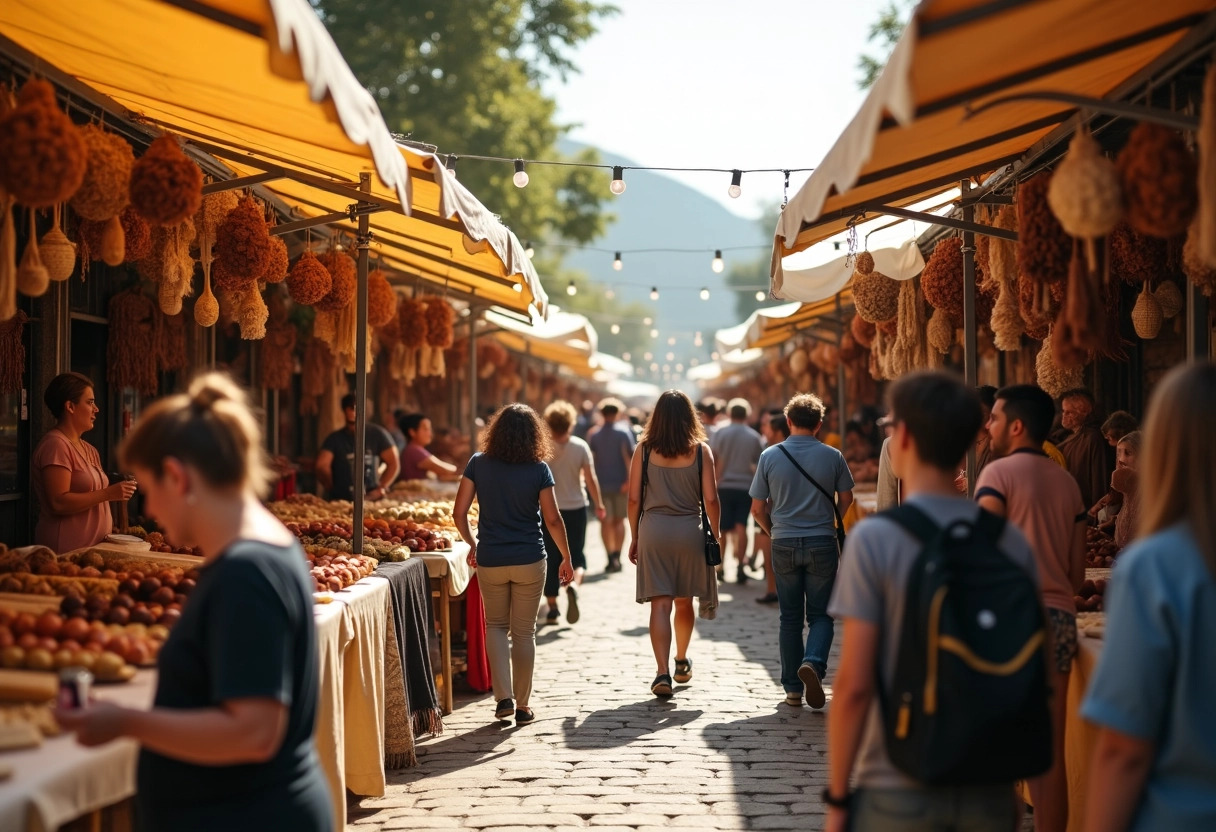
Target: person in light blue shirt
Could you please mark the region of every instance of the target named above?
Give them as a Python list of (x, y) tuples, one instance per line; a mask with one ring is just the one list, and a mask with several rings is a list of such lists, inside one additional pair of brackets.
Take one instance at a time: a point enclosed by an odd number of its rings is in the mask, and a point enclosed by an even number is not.
[(1142, 481), (1154, 484), (1141, 495), (1140, 540), (1118, 557), (1105, 598), (1108, 612), (1106, 645), (1082, 706), (1083, 717), (1100, 727), (1087, 791), (1086, 830), (1097, 832), (1216, 829), (1216, 586), (1216, 443), (1212, 442), (1210, 421), (1216, 410), (1216, 364), (1207, 362), (1176, 369), (1160, 383), (1149, 408), (1140, 468)]

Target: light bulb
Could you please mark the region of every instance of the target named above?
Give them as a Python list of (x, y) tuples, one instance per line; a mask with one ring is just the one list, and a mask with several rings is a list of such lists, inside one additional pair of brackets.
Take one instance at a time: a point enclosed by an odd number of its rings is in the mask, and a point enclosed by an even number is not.
[(657, 301), (659, 298), (659, 292), (657, 287), (652, 287), (650, 291), (650, 295), (649, 296), (652, 301)]
[(521, 159), (515, 159), (514, 164), (515, 172), (513, 176), (513, 182), (516, 187), (523, 188), (527, 186), (529, 182), (529, 176), (525, 169), (525, 162)]
[(660, 366), (656, 363), (652, 362), (650, 365), (650, 369), (653, 373), (654, 372), (658, 371), (659, 367)]
[(703, 346), (703, 340), (701, 334), (697, 333), (694, 339), (694, 346), (699, 347)]
[(643, 318), (643, 324), (646, 326), (650, 326), (653, 322), (653, 317), (647, 316)]
[(614, 258), (613, 265), (613, 269), (620, 272), (623, 268), (622, 257), (620, 252), (616, 252)]
[(732, 198), (738, 198), (741, 194), (741, 179), (742, 173), (739, 169), (732, 170), (732, 177), (731, 184), (728, 189), (728, 195)]
[(724, 270), (724, 263), (721, 250), (716, 250), (711, 265), (712, 271), (715, 273), (722, 273)]
[(710, 295), (709, 289), (703, 287), (700, 291), (700, 296), (701, 300), (706, 301), (709, 299)]
[(622, 354), (622, 360), (627, 361), (627, 362), (631, 360), (631, 354), (628, 352), (626, 352)]
[(673, 352), (668, 352), (666, 355), (666, 360), (669, 361), (673, 361), (675, 356)]
[(615, 293), (612, 288), (608, 288), (605, 292), (605, 297), (607, 300), (611, 300), (615, 298)]
[(653, 355), (651, 352), (648, 352), (644, 353), (643, 358), (646, 361), (650, 361), (653, 359)]
[(517, 293), (522, 293), (522, 283), (517, 282), (512, 285), (512, 290)]
[(568, 285), (566, 291), (569, 296), (575, 296), (577, 293), (577, 288), (574, 281), (572, 279)]
[(621, 329), (619, 324), (611, 324), (610, 330), (611, 334), (615, 335), (620, 333)]
[(449, 154), (446, 159), (446, 168), (455, 176), (458, 156), (454, 154)]
[(657, 329), (652, 328), (649, 334), (652, 339), (657, 338), (659, 334)]
[(761, 291), (757, 291), (755, 295), (756, 301), (761, 302), (766, 301), (766, 296), (765, 292)]
[(669, 373), (671, 368), (670, 369), (670, 364), (664, 364), (662, 368), (664, 373)]
[(525, 245), (525, 254), (529, 260), (533, 259), (535, 254), (535, 250), (533, 245), (531, 241), (528, 241)]
[(613, 178), (610, 187), (611, 192), (616, 195), (620, 195), (624, 193), (626, 189), (626, 184), (623, 179), (623, 166), (613, 166)]
[(690, 367), (694, 367), (699, 365), (699, 359), (695, 358), (690, 359), (689, 363)]
[(684, 370), (684, 365), (681, 363), (676, 363), (675, 368), (676, 372), (682, 373)]
[(674, 346), (677, 340), (675, 336), (670, 336), (667, 340), (668, 345), (670, 346)]
[(715, 351), (711, 353), (711, 360), (717, 361), (720, 357), (720, 354)]

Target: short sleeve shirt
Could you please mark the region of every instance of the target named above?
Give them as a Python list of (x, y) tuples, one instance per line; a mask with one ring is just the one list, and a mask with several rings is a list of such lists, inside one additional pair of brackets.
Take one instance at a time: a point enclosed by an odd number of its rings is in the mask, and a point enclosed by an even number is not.
[(834, 494), (852, 490), (855, 482), (841, 453), (812, 436), (795, 435), (763, 451), (749, 493), (754, 500), (771, 500), (772, 538), (776, 540), (835, 534), (835, 515), (832, 503), (802, 475), (781, 450), (786, 448), (802, 468), (815, 479), (822, 488)]
[(52, 513), (45, 491), (44, 472), (46, 468), (55, 466), (67, 469), (70, 474), (69, 490), (73, 493), (85, 493), (109, 487), (109, 478), (103, 470), (98, 450), (87, 442), (76, 445), (56, 428), (46, 434), (35, 449), (32, 459), (32, 485), (39, 504), (39, 518), (35, 529), (34, 542), (61, 553), (95, 545), (113, 531), (112, 518), (108, 502), (102, 502), (84, 511), (66, 515)]
[(139, 754), (137, 798), (144, 824), (149, 829), (217, 829), (263, 822), (258, 828), (312, 828), (305, 819), (317, 816), (330, 802), (312, 737), (318, 705), (319, 674), (316, 632), (312, 607), (312, 587), (299, 544), (283, 547), (255, 541), (239, 541), (203, 569), (183, 613), (159, 653), (155, 707), (186, 710), (218, 707), (230, 700), (246, 698), (271, 699), (288, 707), (287, 727), (280, 750), (267, 762), (219, 766), (191, 764), (144, 749)]
[(764, 443), (761, 435), (742, 422), (734, 422), (714, 432), (710, 444), (715, 460), (715, 465), (721, 477), (718, 488), (747, 491), (753, 482)]
[(611, 423), (606, 423), (590, 437), (588, 444), (593, 454), (597, 476), (602, 488), (607, 492), (619, 491), (628, 480), (629, 463), (637, 443), (627, 421), (618, 420)]
[[(330, 499), (352, 500), (354, 496), (354, 469), (355, 437), (353, 431), (341, 429), (329, 435), (321, 447), (333, 454), (332, 473), (333, 486), (329, 495)], [(366, 490), (372, 490), (378, 487), (378, 469), (383, 451), (396, 447), (387, 431), (378, 425), (367, 424), (365, 433), (364, 482)]]
[[(893, 680), (904, 613), (907, 584), (912, 566), (923, 545), (900, 525), (878, 514), (863, 520), (854, 527), (847, 539), (828, 610), (831, 617), (859, 619), (879, 626), (878, 669), (882, 689), (890, 689)], [(879, 788), (924, 788), (895, 768), (886, 751), (880, 703), (876, 692), (863, 732), (855, 774), (858, 787)], [(974, 521), (979, 515), (978, 505), (964, 497), (915, 495), (903, 501), (919, 508), (941, 527), (958, 520)], [(1024, 536), (1013, 524), (1007, 523), (997, 547), (1034, 577), (1035, 571), (1034, 557)]]
[(1216, 686), (1216, 653), (1212, 636), (1216, 629), (1216, 582), (1187, 524), (1179, 524), (1140, 540), (1119, 555), (1106, 592), (1107, 626), (1106, 644), (1080, 710), (1086, 720), (1154, 744), (1154, 757), (1130, 829), (1138, 831), (1216, 829), (1216, 714), (1211, 705)]
[(577, 437), (571, 436), (566, 443), (555, 443), (556, 455), (548, 462), (556, 484), (555, 495), (559, 509), (563, 511), (571, 511), (585, 508), (587, 504), (583, 478), (583, 469), (592, 463), (592, 453), (587, 443)]
[(492, 567), (526, 565), (545, 559), (546, 553), (543, 539), (540, 495), (543, 489), (555, 487), (553, 473), (545, 462), (514, 464), (506, 463), (479, 452), (473, 455), (463, 473), (474, 485), (479, 506), (477, 558), (479, 565)]
[(427, 471), (420, 467), (421, 463), (433, 455), (421, 444), (407, 444), (401, 455), (401, 480), (419, 480), (427, 478)]
[(981, 472), (977, 480), (975, 497), (992, 496), (1004, 503), (1006, 520), (1017, 525), (1027, 537), (1035, 553), (1044, 604), (1048, 607), (1075, 613), (1074, 592), (1070, 571), (1072, 547), (1077, 525), (1086, 522), (1087, 516), (1078, 485), (1070, 474), (1037, 449), (1020, 449), (1004, 457), (993, 460)]

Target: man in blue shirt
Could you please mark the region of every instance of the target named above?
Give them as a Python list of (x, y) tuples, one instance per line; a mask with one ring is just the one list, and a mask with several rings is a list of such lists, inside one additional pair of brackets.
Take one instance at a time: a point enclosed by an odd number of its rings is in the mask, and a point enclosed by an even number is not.
[[(822, 686), (835, 628), (827, 609), (835, 581), (839, 552), (835, 529), (835, 510), (827, 494), (834, 494), (842, 517), (852, 503), (853, 479), (842, 453), (815, 438), (823, 422), (824, 404), (813, 394), (798, 394), (784, 408), (791, 434), (784, 442), (766, 449), (761, 455), (751, 488), (752, 514), (760, 529), (772, 536), (771, 552), (780, 610), (780, 634), (781, 680), (788, 705), (801, 707), (804, 693), (811, 708), (822, 708), (826, 702)], [(804, 619), (809, 629), (804, 643), (803, 636)], [(810, 483), (798, 466), (818, 484)]]
[(599, 403), (599, 409), (604, 421), (600, 428), (592, 433), (587, 441), (592, 451), (606, 514), (601, 524), (601, 535), (608, 557), (607, 572), (621, 572), (620, 555), (624, 541), (629, 469), (636, 442), (628, 421), (620, 421), (619, 417), (625, 406), (618, 399), (606, 398)]

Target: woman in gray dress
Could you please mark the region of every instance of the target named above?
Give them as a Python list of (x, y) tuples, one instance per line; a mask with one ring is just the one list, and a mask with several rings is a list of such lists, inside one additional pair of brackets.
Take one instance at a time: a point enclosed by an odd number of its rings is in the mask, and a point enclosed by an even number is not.
[(657, 665), (657, 675), (650, 688), (656, 696), (672, 696), (673, 677), (669, 667), (672, 637), (672, 612), (674, 607), (676, 648), (674, 682), (686, 683), (692, 680), (692, 662), (687, 656), (695, 621), (691, 598), (698, 598), (701, 618), (713, 619), (718, 602), (715, 572), (705, 561), (701, 505), (702, 499), (714, 539), (720, 541), (719, 523), (720, 513), (714, 459), (691, 401), (682, 391), (667, 391), (659, 398), (631, 461), (628, 497), (628, 511), (631, 536), (630, 559), (637, 567), (637, 602), (651, 604), (649, 631)]

